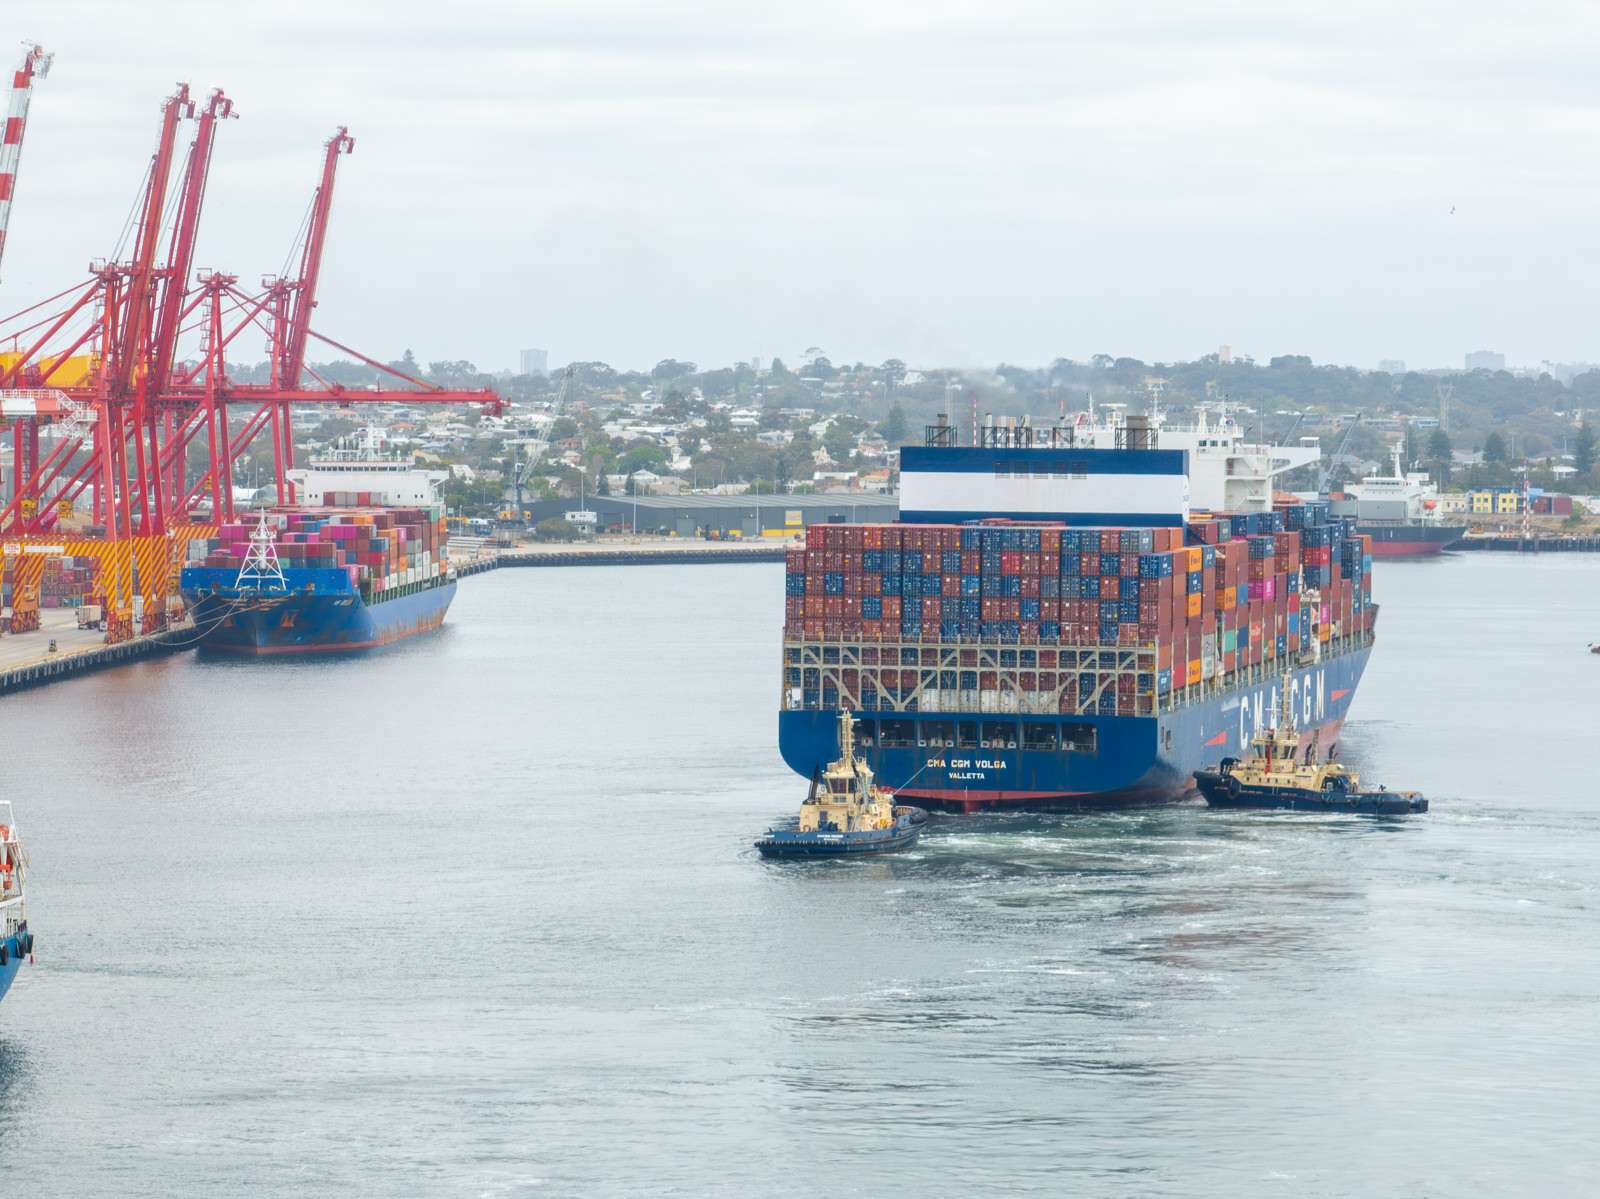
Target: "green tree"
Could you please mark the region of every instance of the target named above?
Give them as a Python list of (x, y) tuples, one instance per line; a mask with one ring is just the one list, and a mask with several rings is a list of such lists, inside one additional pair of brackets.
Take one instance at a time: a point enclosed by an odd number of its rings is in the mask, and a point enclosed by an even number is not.
[(602, 470), (597, 475), (595, 491), (596, 496), (605, 497), (611, 494), (610, 487), (606, 473)]
[(1586, 475), (1594, 468), (1596, 460), (1596, 437), (1586, 419), (1579, 429), (1574, 445), (1574, 464), (1579, 474)]
[(1504, 465), (1508, 460), (1507, 448), (1504, 438), (1497, 432), (1491, 432), (1484, 443), (1483, 454), (1485, 464)]
[(1452, 453), (1452, 447), (1449, 437), (1442, 428), (1436, 428), (1430, 435), (1427, 444), (1427, 457), (1432, 466), (1432, 474), (1441, 485), (1449, 482)]
[(696, 364), (692, 362), (686, 362), (668, 358), (658, 362), (651, 372), (653, 379), (660, 383), (682, 378), (694, 373), (696, 369)]
[(1420, 448), (1415, 424), (1408, 423), (1405, 430), (1403, 454), (1408, 465), (1418, 461)]
[(900, 445), (908, 433), (908, 424), (903, 407), (899, 402), (895, 402), (890, 408), (884, 421), (881, 432), (886, 441), (892, 446)]
[(535, 527), (535, 538), (545, 541), (571, 541), (577, 539), (580, 534), (576, 525), (562, 517), (554, 516), (539, 521)]
[(570, 417), (561, 417), (553, 421), (549, 428), (548, 437), (551, 442), (557, 442), (577, 436), (579, 429), (578, 423)]

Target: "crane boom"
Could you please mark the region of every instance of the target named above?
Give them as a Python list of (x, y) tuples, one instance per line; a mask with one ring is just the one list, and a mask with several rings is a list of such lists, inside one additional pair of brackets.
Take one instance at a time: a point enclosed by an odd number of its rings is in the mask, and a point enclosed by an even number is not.
[(35, 80), (45, 78), (48, 74), (53, 57), (37, 45), (24, 51), (22, 62), (14, 74), (6, 120), (0, 139), (0, 260), (3, 256), (27, 117)]
[(339, 155), (353, 152), (354, 140), (341, 125), (325, 144), (325, 155), (320, 183), (314, 195), (288, 327), (283, 342), (282, 358), (278, 366), (278, 385), (291, 390), (300, 387), (311, 317), (316, 304), (316, 296), (331, 207)]
[(236, 116), (231, 102), (219, 87), (211, 93), (206, 107), (198, 119), (195, 137), (191, 146), (166, 267), (160, 307), (155, 317), (156, 324), (149, 351), (149, 366), (145, 376), (149, 389), (158, 390), (168, 385), (193, 264), (195, 247), (217, 121)]
[(112, 393), (121, 397), (129, 392), (149, 341), (152, 295), (156, 279), (156, 260), (167, 188), (179, 120), (194, 114), (188, 84), (178, 84), (178, 91), (164, 102), (162, 122), (156, 152), (153, 156), (137, 230), (132, 261), (127, 270), (127, 288), (120, 319), (120, 344), (113, 374)]

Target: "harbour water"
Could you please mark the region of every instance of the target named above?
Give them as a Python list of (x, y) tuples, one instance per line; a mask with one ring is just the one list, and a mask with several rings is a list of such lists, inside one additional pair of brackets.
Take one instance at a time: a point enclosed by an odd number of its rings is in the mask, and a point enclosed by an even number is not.
[(1595, 785), (1600, 696), (1600, 560), (1569, 555), (1379, 564), (1380, 637), (1342, 751), (1372, 780), (1426, 791), (1433, 811), (1407, 820), (1208, 811), (1196, 804), (1090, 817), (938, 817), (915, 853), (867, 862), (761, 863), (749, 842), (804, 794), (774, 751), (782, 567), (734, 565), (498, 572), (465, 582), (444, 631), (357, 661), (158, 660), (0, 700), (10, 797), (31, 855), (30, 908), (39, 954), (0, 1008), (0, 1178), (14, 1195), (421, 1195), (1582, 1194), (1600, 1184), (1593, 1144), (1593, 1079), (1600, 1070), (1600, 800)]

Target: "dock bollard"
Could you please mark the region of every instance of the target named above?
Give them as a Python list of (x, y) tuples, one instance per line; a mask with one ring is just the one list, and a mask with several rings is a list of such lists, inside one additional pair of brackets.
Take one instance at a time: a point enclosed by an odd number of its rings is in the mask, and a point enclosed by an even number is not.
[(57, 653), (57, 642), (55, 639), (51, 639), (48, 648), (48, 652), (53, 653)]

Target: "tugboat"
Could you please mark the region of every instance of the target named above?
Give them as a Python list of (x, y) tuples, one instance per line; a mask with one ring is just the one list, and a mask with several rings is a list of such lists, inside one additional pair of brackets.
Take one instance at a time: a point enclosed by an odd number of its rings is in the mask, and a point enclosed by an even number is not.
[(0, 998), (4, 997), (19, 970), (23, 957), (32, 955), (33, 937), (28, 929), (24, 893), (25, 857), (18, 839), (11, 803), (0, 800)]
[(848, 710), (839, 711), (840, 758), (813, 776), (810, 790), (797, 819), (785, 827), (775, 827), (754, 844), (763, 857), (774, 858), (881, 854), (906, 849), (916, 844), (928, 816), (922, 808), (893, 804), (893, 793), (874, 784), (872, 768), (854, 753), (854, 722)]
[(1332, 747), (1325, 761), (1318, 761), (1317, 737), (1314, 733), (1302, 756), (1290, 709), (1290, 688), (1283, 687), (1283, 703), (1274, 727), (1259, 729), (1251, 740), (1251, 754), (1247, 759), (1223, 758), (1217, 768), (1197, 770), (1193, 778), (1206, 801), (1212, 807), (1247, 807), (1350, 812), (1364, 814), (1408, 814), (1428, 811), (1428, 801), (1419, 792), (1362, 789), (1358, 773), (1333, 760)]

